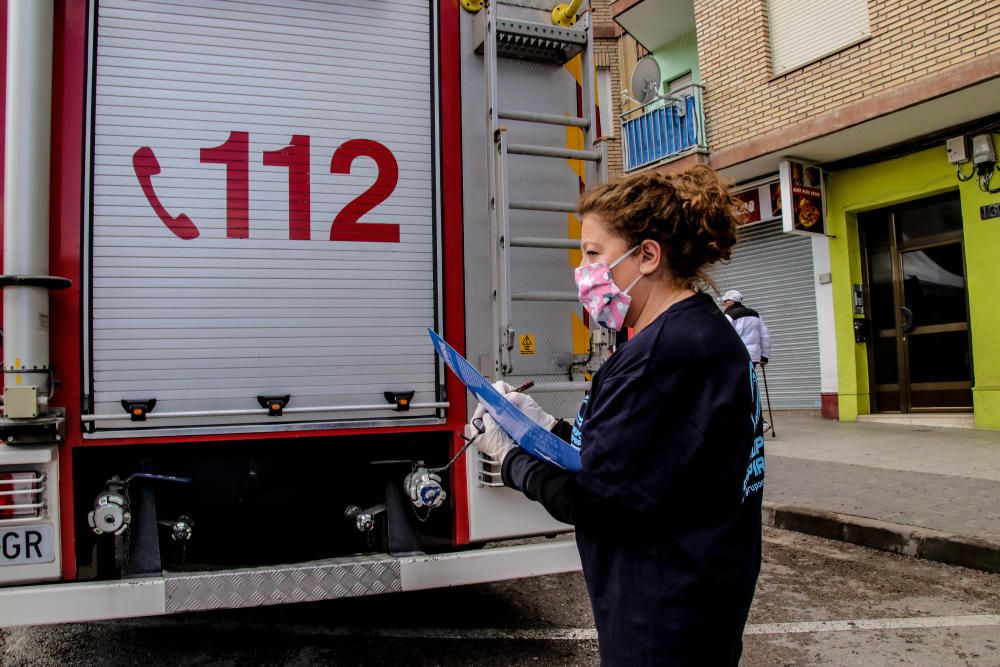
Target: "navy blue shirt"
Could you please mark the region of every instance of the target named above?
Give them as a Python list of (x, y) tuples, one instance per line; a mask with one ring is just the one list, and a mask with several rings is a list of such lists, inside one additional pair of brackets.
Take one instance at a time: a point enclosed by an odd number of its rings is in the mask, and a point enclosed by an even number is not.
[(761, 563), (761, 506), (764, 466), (759, 394), (747, 350), (727, 319), (706, 294), (697, 294), (674, 305), (620, 348), (593, 377), (592, 387), (571, 430), (568, 439), (581, 447), (582, 471), (573, 475), (516, 449), (504, 459), (503, 481), (542, 503), (558, 519), (573, 523), (599, 636), (603, 665), (695, 664), (737, 664), (742, 648), (742, 635)]

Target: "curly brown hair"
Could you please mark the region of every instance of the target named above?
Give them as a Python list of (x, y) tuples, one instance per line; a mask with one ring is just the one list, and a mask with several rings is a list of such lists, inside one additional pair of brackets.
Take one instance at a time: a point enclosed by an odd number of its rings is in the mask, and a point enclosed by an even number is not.
[(704, 285), (714, 286), (706, 269), (716, 262), (730, 259), (732, 248), (736, 241), (737, 216), (728, 188), (713, 169), (704, 165), (696, 165), (681, 171), (667, 175), (656, 172), (646, 172), (622, 178), (598, 186), (582, 194), (577, 207), (581, 217), (589, 213), (597, 213), (606, 221), (612, 232), (624, 238), (630, 248), (649, 238), (659, 243), (663, 258), (661, 266), (671, 274), (675, 282), (685, 287), (698, 288)]

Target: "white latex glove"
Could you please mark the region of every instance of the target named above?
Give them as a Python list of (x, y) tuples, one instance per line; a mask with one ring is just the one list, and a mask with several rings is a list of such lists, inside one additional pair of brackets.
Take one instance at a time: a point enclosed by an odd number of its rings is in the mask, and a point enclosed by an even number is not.
[(535, 400), (530, 396), (526, 394), (517, 392), (512, 392), (505, 395), (508, 400), (539, 426), (546, 430), (550, 431), (558, 420), (543, 410)]
[(502, 381), (498, 381), (493, 383), (494, 388), (502, 394), (512, 403), (538, 425), (546, 430), (551, 430), (557, 421), (553, 416), (544, 411), (534, 399), (526, 394), (515, 391), (515, 387)]
[(474, 413), (473, 420), (481, 419), (484, 427), (484, 432), (480, 433), (473, 423), (467, 424), (465, 428), (466, 438), (475, 438), (474, 445), (483, 453), (501, 463), (506, 455), (517, 445), (499, 426), (490, 414), (486, 411), (484, 407), (480, 404)]

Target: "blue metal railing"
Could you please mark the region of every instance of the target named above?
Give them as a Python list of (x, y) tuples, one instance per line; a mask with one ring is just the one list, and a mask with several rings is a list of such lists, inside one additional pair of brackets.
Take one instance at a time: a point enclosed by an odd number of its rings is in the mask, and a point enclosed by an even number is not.
[(693, 150), (707, 150), (702, 109), (702, 86), (693, 84), (678, 91), (674, 91), (667, 97), (655, 100), (621, 115), (625, 164), (625, 172), (632, 171), (685, 154)]

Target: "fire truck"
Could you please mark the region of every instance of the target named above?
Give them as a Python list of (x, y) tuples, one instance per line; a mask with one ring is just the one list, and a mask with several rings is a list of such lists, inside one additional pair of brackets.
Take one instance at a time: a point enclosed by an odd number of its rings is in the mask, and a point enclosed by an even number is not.
[(570, 529), (500, 482), (497, 463), (465, 447), (463, 428), (474, 406), (462, 384), (436, 357), (426, 330), (436, 330), (490, 380), (534, 381), (533, 395), (552, 414), (571, 418), (613, 341), (586, 320), (572, 284), (581, 228), (573, 207), (582, 188), (604, 179), (589, 13), (579, 0), (460, 0), (3, 0), (3, 84), (3, 398), (0, 443), (0, 625), (64, 622), (296, 602), (450, 586), (569, 571), (580, 567)]

